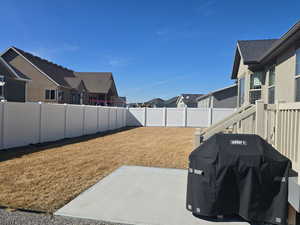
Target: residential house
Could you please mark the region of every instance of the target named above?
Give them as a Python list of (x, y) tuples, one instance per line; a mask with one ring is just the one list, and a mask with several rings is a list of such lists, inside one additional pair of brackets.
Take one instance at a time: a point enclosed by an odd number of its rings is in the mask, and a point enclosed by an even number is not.
[(167, 100), (165, 100), (164, 105), (165, 107), (170, 108), (176, 108), (177, 106), (177, 102), (178, 96), (174, 96), (176, 97), (173, 97)]
[(237, 85), (235, 84), (218, 90), (216, 90), (205, 95), (201, 96), (197, 98), (198, 106), (200, 108), (236, 108), (237, 106)]
[(155, 108), (164, 107), (164, 100), (160, 98), (156, 98), (152, 99), (146, 102), (144, 102), (144, 106), (147, 107)]
[(299, 118), (300, 106), (298, 102), (300, 101), (300, 20), (278, 39), (250, 40), (241, 40), (237, 42), (231, 78), (237, 81), (238, 87), (238, 94), (237, 103), (240, 108), (234, 113), (223, 120), (218, 122), (201, 133), (197, 131), (195, 143), (199, 144), (214, 134), (220, 132), (227, 132), (256, 134), (267, 140), (271, 144), (282, 154), (289, 158), (292, 162), (292, 169), (298, 173), (298, 179), (292, 172), (289, 178), (289, 224), (300, 224), (300, 169), (299, 165), (300, 159), (300, 144), (299, 139), (300, 129)]
[(204, 94), (181, 94), (183, 95), (179, 96), (176, 103), (178, 108), (190, 107), (191, 108), (197, 108), (197, 98), (203, 95)]
[[(31, 80), (26, 86), (26, 101), (35, 102), (39, 101), (53, 103), (87, 104), (94, 105), (114, 105), (113, 99), (119, 96), (118, 95), (112, 73), (108, 72), (76, 72), (29, 53), (15, 47), (9, 47), (1, 56), (7, 65), (18, 74), (26, 77)], [(13, 91), (17, 91), (14, 88)]]
[(11, 101), (16, 102), (25, 102), (26, 100), (26, 91), (27, 83), (30, 82), (30, 78), (20, 72), (15, 70), (6, 63), (4, 59), (0, 56), (0, 99), (3, 100)]
[(113, 102), (115, 106), (120, 107), (126, 107), (127, 103), (126, 97), (122, 97), (118, 96), (118, 97), (113, 98)]
[(278, 39), (256, 40), (246, 40), (238, 41), (235, 55), (232, 74), (231, 78), (238, 81), (238, 105), (241, 106), (249, 104), (254, 104), (256, 100), (261, 99), (266, 103), (271, 104), (277, 102), (295, 102), (300, 101), (300, 22), (298, 22), (283, 35)]

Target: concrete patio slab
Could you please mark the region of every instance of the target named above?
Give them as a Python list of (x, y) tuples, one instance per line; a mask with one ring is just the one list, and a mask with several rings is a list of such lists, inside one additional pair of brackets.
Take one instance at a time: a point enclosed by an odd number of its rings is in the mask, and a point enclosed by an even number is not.
[[(185, 205), (187, 178), (187, 170), (156, 168), (133, 166), (123, 166), (96, 184), (69, 203), (60, 209), (55, 214), (57, 215), (91, 219), (128, 224), (153, 225), (199, 225), (216, 224), (216, 222), (211, 222), (196, 218), (189, 212), (185, 209)], [(238, 225), (249, 224), (245, 222), (218, 222), (217, 224)]]

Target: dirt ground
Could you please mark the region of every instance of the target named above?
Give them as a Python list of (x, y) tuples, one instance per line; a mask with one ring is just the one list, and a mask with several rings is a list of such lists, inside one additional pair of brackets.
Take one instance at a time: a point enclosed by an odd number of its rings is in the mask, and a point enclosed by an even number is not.
[(135, 165), (170, 168), (187, 168), (188, 156), (192, 149), (194, 128), (154, 128), (148, 127), (130, 129), (104, 135), (96, 135), (60, 141), (41, 146), (32, 146), (0, 151), (0, 206), (4, 206), (50, 212), (53, 212), (64, 205), (86, 189), (117, 168), (123, 165)]

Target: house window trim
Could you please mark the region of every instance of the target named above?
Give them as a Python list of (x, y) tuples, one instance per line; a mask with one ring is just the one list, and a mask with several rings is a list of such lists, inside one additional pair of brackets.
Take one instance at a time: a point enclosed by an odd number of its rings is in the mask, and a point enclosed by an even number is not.
[[(262, 83), (263, 76), (265, 72), (266, 71), (258, 71), (251, 73), (249, 79), (250, 83), (249, 81), (249, 93), (248, 91), (249, 95), (248, 97), (249, 99), (249, 103), (251, 104), (255, 104), (255, 101), (254, 103), (250, 103), (252, 102), (251, 95), (251, 93), (254, 92), (260, 91), (260, 99), (262, 99), (263, 81)], [(252, 88), (251, 85), (251, 80), (253, 75), (255, 75), (255, 73), (261, 73), (260, 82), (260, 88)], [(259, 100), (258, 98), (257, 100)]]
[[(45, 89), (45, 100), (49, 100), (53, 101), (57, 100), (57, 90), (55, 89)], [(54, 91), (54, 97), (52, 100), (51, 95), (51, 91)], [(47, 98), (47, 96), (46, 92), (49, 91), (49, 98)]]
[[(267, 100), (269, 104), (274, 104), (275, 102), (275, 98), (276, 82), (276, 64), (274, 64), (270, 66), (268, 70), (268, 98)], [(271, 89), (274, 88), (274, 103), (270, 103), (269, 100), (270, 91), (269, 90)], [(274, 80), (272, 85), (270, 85), (270, 73), (272, 68), (274, 68)]]

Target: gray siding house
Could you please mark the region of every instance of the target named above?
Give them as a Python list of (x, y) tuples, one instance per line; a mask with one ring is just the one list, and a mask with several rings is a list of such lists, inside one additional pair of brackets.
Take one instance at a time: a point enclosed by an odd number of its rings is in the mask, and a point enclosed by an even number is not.
[(198, 108), (236, 108), (237, 106), (237, 85), (235, 84), (230, 86), (214, 91), (207, 94), (199, 97), (197, 98), (198, 104)]

